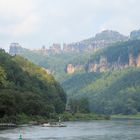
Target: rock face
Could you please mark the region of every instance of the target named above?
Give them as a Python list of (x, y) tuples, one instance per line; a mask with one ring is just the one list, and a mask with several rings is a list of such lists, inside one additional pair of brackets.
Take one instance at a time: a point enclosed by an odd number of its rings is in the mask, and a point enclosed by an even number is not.
[(106, 47), (113, 44), (114, 43), (120, 41), (124, 41), (128, 40), (128, 37), (120, 34), (121, 33), (119, 33), (115, 31), (105, 30), (107, 31), (104, 31), (100, 33), (96, 34), (96, 36), (92, 38), (85, 40), (84, 40), (80, 42), (68, 44), (64, 44), (63, 47), (63, 51), (66, 52), (84, 52), (82, 51), (92, 52), (90, 51), (94, 52), (104, 47)]
[(140, 67), (140, 53), (137, 59), (137, 67)]
[(85, 71), (85, 66), (84, 65), (76, 64), (78, 65), (68, 64), (66, 68), (66, 73), (68, 74), (72, 74), (76, 72), (81, 72)]
[(51, 53), (57, 54), (61, 53), (61, 44), (53, 44), (50, 48), (49, 50), (48, 48), (48, 52)]
[(66, 67), (66, 72), (69, 74), (73, 74), (75, 71), (75, 69), (73, 65), (72, 64), (68, 64), (67, 69)]
[(99, 68), (99, 72), (106, 72), (108, 69), (108, 65), (107, 58), (103, 56), (100, 57)]
[(13, 56), (16, 55), (20, 55), (22, 50), (22, 47), (17, 43), (11, 43), (10, 45), (9, 54)]
[(132, 31), (130, 34), (130, 39), (134, 39), (132, 40), (136, 39), (140, 39), (140, 30), (134, 30), (136, 31)]
[(135, 58), (134, 60), (133, 54), (130, 53), (129, 58), (129, 66), (131, 67), (135, 67), (136, 65)]
[[(126, 36), (123, 35), (118, 32), (110, 30), (106, 30), (99, 33), (98, 32), (95, 36), (85, 40), (78, 42), (68, 44), (64, 43), (62, 48), (61, 49), (61, 44), (57, 43), (55, 43), (51, 46), (48, 48), (47, 49), (44, 45), (40, 50), (37, 51), (47, 55), (55, 54), (66, 53), (70, 53), (72, 52), (77, 53), (86, 52), (91, 53), (96, 52), (96, 51), (109, 46), (117, 42), (128, 41), (126, 40), (133, 39), (140, 39), (140, 30), (136, 30), (131, 32), (130, 37)], [(20, 44), (16, 43), (13, 43), (10, 45), (14, 46), (18, 46)], [(16, 48), (15, 48), (13, 52), (19, 53), (20, 52), (16, 52)], [(12, 53), (10, 54), (14, 54), (16, 53)]]
[(87, 68), (87, 72), (97, 72), (98, 70), (98, 64), (94, 63), (89, 63)]
[(121, 41), (125, 41), (128, 40), (128, 37), (120, 34), (121, 33), (119, 33), (115, 31), (105, 30), (107, 31), (104, 31), (100, 33), (96, 34), (96, 36), (92, 38), (85, 40), (84, 40), (80, 42), (68, 44), (64, 44), (63, 47), (63, 51), (66, 52), (87, 52), (85, 51), (90, 52), (94, 52), (104, 47), (106, 47), (113, 44), (113, 43)]
[(61, 44), (57, 44), (57, 43), (54, 44), (48, 49), (43, 46), (40, 50), (43, 54), (49, 55), (52, 54), (69, 53), (74, 52), (74, 53), (87, 52), (96, 52), (98, 50), (111, 45), (114, 43), (122, 41), (124, 41), (128, 40), (128, 37), (121, 34), (115, 31), (107, 30), (104, 31), (95, 35), (96, 36), (82, 41), (68, 44), (64, 43), (62, 49), (61, 48)]
[(52, 55), (57, 54), (58, 54), (62, 53), (61, 44), (54, 43), (52, 46), (51, 45), (49, 49), (44, 46), (42, 46), (42, 48), (38, 50), (35, 50), (35, 52), (39, 52), (45, 55), (49, 55), (54, 54)]
[(116, 70), (120, 70), (130, 67), (140, 67), (140, 52), (139, 55), (138, 54), (137, 58), (134, 58), (133, 54), (131, 52), (129, 55), (129, 62), (124, 64), (123, 65), (120, 61), (120, 58), (118, 58), (118, 61), (113, 63), (108, 63), (107, 57), (105, 56), (100, 56), (100, 58), (98, 62), (97, 61), (89, 62), (85, 65), (80, 65), (80, 67), (78, 70), (79, 65), (72, 66), (74, 65), (70, 64), (67, 67), (67, 73), (72, 74), (78, 71), (81, 72), (79, 71), (83, 70), (87, 72), (92, 72), (97, 73), (95, 72), (103, 73), (109, 71)]

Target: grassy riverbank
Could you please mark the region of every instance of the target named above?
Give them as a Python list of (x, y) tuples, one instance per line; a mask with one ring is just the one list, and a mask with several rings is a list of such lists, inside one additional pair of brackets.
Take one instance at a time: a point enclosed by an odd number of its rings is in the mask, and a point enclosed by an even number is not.
[(140, 113), (135, 115), (115, 115), (109, 116), (105, 115), (91, 114), (92, 113), (87, 114), (83, 114), (79, 113), (73, 114), (68, 113), (65, 113), (61, 114), (53, 114), (49, 117), (41, 116), (28, 116), (24, 114), (15, 116), (11, 116), (9, 117), (5, 116), (4, 118), (0, 118), (0, 123), (14, 123), (19, 125), (22, 124), (38, 124), (50, 122), (52, 121), (53, 122), (57, 122), (59, 120), (59, 116), (60, 117), (62, 121), (83, 121), (98, 120), (102, 120), (119, 119), (140, 119)]
[(48, 119), (48, 117), (38, 116), (28, 116), (24, 114), (20, 114), (22, 115), (12, 116), (5, 116), (2, 118), (0, 118), (0, 123), (12, 123), (20, 125), (23, 124), (38, 124), (42, 122), (46, 122)]
[(62, 121), (81, 121), (96, 120), (108, 120), (111, 118), (108, 116), (103, 115), (91, 114), (83, 114), (79, 113), (73, 114), (68, 113), (64, 113), (62, 114), (53, 114), (49, 117), (41, 116), (28, 116), (24, 114), (20, 115), (7, 117), (8, 116), (6, 116), (2, 118), (0, 118), (0, 123), (12, 123), (10, 122), (17, 124), (38, 124), (54, 121), (58, 122), (57, 121), (59, 120), (59, 116), (60, 117)]
[(120, 115), (122, 114), (117, 115), (113, 115), (112, 114), (111, 119), (140, 119), (140, 113), (133, 115)]
[(109, 120), (110, 118), (110, 116), (102, 115), (94, 114), (90, 114), (92, 113), (86, 114), (77, 113), (75, 114), (65, 113), (59, 116), (64, 120), (62, 121), (81, 121), (96, 120)]

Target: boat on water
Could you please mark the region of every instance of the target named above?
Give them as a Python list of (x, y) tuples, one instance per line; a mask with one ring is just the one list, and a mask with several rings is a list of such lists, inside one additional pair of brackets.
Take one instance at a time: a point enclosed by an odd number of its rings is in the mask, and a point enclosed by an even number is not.
[(59, 122), (51, 122), (42, 124), (43, 127), (66, 127), (66, 125), (64, 125), (61, 121), (60, 116), (59, 118)]
[(45, 123), (41, 125), (44, 127), (65, 127), (67, 126), (61, 123)]

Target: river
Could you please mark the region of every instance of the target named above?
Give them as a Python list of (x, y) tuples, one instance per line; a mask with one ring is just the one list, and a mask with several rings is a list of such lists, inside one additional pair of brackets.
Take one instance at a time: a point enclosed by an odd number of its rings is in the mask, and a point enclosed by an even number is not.
[(103, 120), (104, 121), (98, 121), (78, 122), (66, 122), (67, 127), (57, 128), (53, 128), (37, 126), (31, 126), (15, 128), (16, 129), (2, 130), (0, 132), (0, 140), (16, 140), (19, 138), (19, 134), (21, 133), (23, 138), (23, 140), (140, 140), (140, 120), (111, 120), (107, 121)]

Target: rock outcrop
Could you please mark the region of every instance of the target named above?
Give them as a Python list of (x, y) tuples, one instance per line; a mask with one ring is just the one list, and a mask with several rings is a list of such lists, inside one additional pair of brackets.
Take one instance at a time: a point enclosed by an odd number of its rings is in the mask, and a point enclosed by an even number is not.
[(132, 31), (130, 34), (130, 39), (135, 40), (136, 39), (140, 39), (140, 30), (134, 30), (136, 31)]
[(131, 67), (135, 67), (136, 65), (136, 63), (134, 57), (132, 53), (130, 53), (129, 58), (129, 66)]
[(18, 44), (20, 43), (11, 43), (10, 45), (9, 54), (13, 56), (16, 55), (20, 55), (22, 50), (22, 47)]
[(87, 70), (87, 72), (97, 72), (98, 70), (98, 64), (96, 63), (88, 63)]
[(92, 53), (97, 51), (98, 50), (111, 45), (114, 43), (122, 41), (124, 41), (128, 40), (128, 37), (121, 34), (115, 31), (107, 30), (104, 31), (95, 35), (96, 36), (82, 41), (68, 44), (64, 43), (62, 49), (61, 48), (61, 44), (56, 44), (56, 43), (49, 47), (49, 49), (48, 49), (43, 46), (40, 50), (42, 53), (47, 55), (52, 54), (68, 53), (75, 52), (73, 53), (87, 52)]
[(106, 56), (100, 56), (100, 58), (98, 62), (96, 61), (90, 62), (90, 61), (85, 65), (78, 65), (72, 66), (74, 65), (70, 64), (67, 66), (67, 73), (72, 74), (78, 71), (80, 72), (82, 70), (83, 72), (83, 70), (87, 72), (92, 72), (97, 73), (95, 72), (103, 73), (109, 71), (117, 70), (121, 70), (129, 67), (140, 67), (140, 52), (139, 55), (138, 54), (137, 58), (134, 58), (133, 54), (131, 52), (129, 55), (129, 62), (127, 63), (121, 63), (120, 61), (120, 57), (117, 59), (119, 60), (113, 63), (109, 63)]
[(106, 30), (102, 32), (97, 34), (96, 35), (95, 37), (85, 40), (84, 40), (80, 42), (68, 44), (64, 44), (63, 47), (63, 51), (66, 52), (94, 52), (102, 48), (112, 45), (112, 44), (117, 42), (124, 41), (128, 40), (128, 37), (120, 34), (121, 33), (115, 32), (117, 31)]
[(137, 67), (140, 67), (140, 53), (137, 59)]
[(107, 58), (103, 56), (100, 57), (99, 68), (99, 72), (106, 72), (108, 69), (108, 65)]
[(69, 74), (73, 74), (75, 71), (75, 69), (73, 65), (72, 64), (68, 64), (66, 70), (67, 73)]

